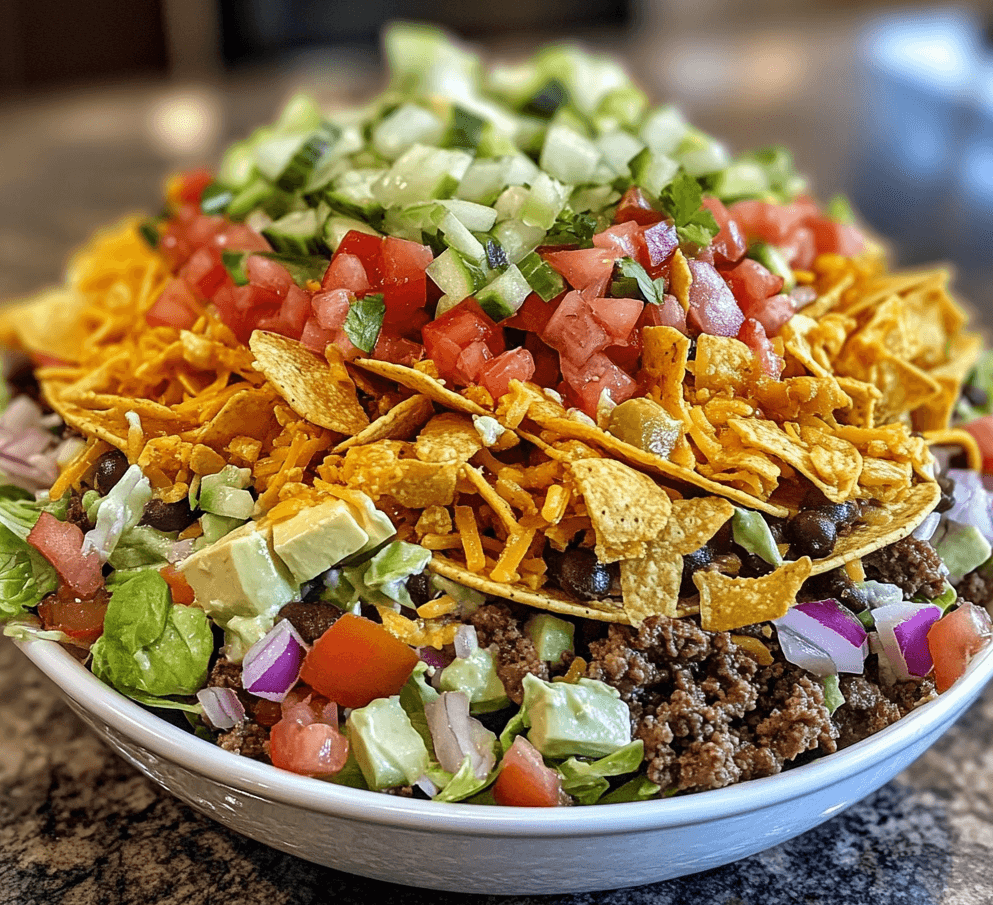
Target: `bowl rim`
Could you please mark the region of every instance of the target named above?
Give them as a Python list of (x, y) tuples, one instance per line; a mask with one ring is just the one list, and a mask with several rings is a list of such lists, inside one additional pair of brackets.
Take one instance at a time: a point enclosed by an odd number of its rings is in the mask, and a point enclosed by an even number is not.
[(548, 838), (592, 835), (604, 836), (688, 826), (775, 806), (850, 779), (853, 774), (883, 761), (956, 719), (993, 677), (993, 643), (972, 659), (970, 665), (952, 688), (877, 733), (841, 751), (777, 774), (717, 789), (662, 800), (555, 809), (525, 809), (408, 799), (339, 785), (287, 772), (233, 753), (175, 727), (103, 683), (56, 642), (37, 639), (14, 642), (39, 669), (83, 709), (145, 749), (194, 773), (252, 795), (333, 817), (427, 832), (456, 833), (473, 836)]

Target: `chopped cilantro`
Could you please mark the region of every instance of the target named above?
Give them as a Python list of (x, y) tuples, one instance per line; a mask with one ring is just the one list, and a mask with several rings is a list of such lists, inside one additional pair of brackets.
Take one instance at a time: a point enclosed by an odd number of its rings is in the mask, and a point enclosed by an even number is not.
[[(653, 280), (642, 266), (631, 258), (623, 258), (618, 263), (617, 268), (622, 277), (635, 281), (638, 292), (647, 303), (660, 304), (664, 301), (665, 287), (664, 279), (660, 278)], [(630, 286), (618, 287), (616, 281), (614, 286), (628, 292), (634, 287)]]
[(578, 214), (566, 209), (559, 216), (553, 224), (551, 229), (542, 242), (549, 245), (576, 245), (581, 248), (592, 247), (592, 237), (598, 226), (597, 218), (589, 213)]
[(686, 173), (682, 173), (665, 188), (660, 197), (660, 205), (674, 220), (680, 242), (703, 246), (707, 246), (718, 232), (719, 228), (713, 214), (702, 205), (702, 189), (698, 181)]
[(200, 209), (204, 214), (213, 215), (224, 213), (233, 197), (233, 192), (226, 187), (216, 182), (212, 182), (202, 192), (200, 204)]
[(352, 302), (344, 324), (344, 330), (351, 343), (367, 354), (371, 352), (377, 342), (385, 314), (386, 307), (382, 294), (372, 294)]

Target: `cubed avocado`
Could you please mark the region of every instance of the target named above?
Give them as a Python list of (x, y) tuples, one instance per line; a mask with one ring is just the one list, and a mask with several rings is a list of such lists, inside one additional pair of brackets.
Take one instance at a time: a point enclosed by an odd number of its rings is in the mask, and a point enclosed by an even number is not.
[[(299, 596), (299, 585), (272, 549), (271, 528), (261, 528), (253, 522), (249, 522), (187, 558), (179, 567), (193, 590), (198, 604), (220, 625), (227, 630), (229, 622), (235, 617), (242, 617), (230, 631), (238, 637), (228, 639), (228, 656), (238, 662), (246, 649), (270, 629), (280, 608)], [(238, 626), (252, 627), (249, 634), (257, 637), (242, 637)]]
[(272, 528), (273, 546), (276, 553), (288, 568), (296, 581), (302, 583), (315, 577), (364, 547), (370, 536), (358, 525), (351, 508), (341, 500), (333, 499), (305, 509), (288, 519), (275, 523)]
[(399, 695), (386, 698), (379, 698), (364, 707), (352, 710), (346, 721), (346, 729), (353, 754), (369, 787), (375, 791), (413, 783), (425, 773), (429, 765), (429, 754), (424, 742), (400, 704)]
[(535, 646), (540, 659), (555, 665), (561, 661), (563, 653), (574, 651), (574, 624), (548, 613), (537, 613), (525, 622), (525, 629)]
[(600, 758), (619, 750), (631, 741), (630, 712), (617, 690), (600, 681), (582, 678), (575, 684), (564, 682), (546, 682), (529, 673), (523, 680), (524, 694), (522, 706), (529, 729), (527, 738), (544, 756), (553, 758), (575, 756)]
[(378, 547), (396, 534), (396, 530), (389, 518), (386, 514), (377, 509), (370, 497), (359, 491), (352, 491), (346, 500), (353, 511), (352, 513), (361, 529), (368, 535), (368, 540), (364, 547), (358, 552), (365, 553)]
[(441, 691), (462, 692), (469, 698), (471, 713), (483, 713), (497, 710), (507, 705), (509, 699), (496, 670), (492, 655), (486, 649), (476, 648), (469, 657), (457, 658), (443, 670), (438, 681), (438, 686)]
[(940, 537), (935, 540), (934, 544), (937, 552), (949, 571), (948, 579), (950, 583), (956, 584), (967, 574), (988, 560), (991, 554), (991, 545), (976, 527), (948, 520)]

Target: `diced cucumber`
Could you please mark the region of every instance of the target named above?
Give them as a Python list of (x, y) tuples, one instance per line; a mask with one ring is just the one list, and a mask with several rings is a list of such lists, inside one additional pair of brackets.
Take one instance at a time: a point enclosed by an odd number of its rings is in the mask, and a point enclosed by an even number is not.
[(347, 171), (335, 180), (332, 189), (326, 192), (325, 197), (333, 207), (361, 218), (367, 218), (377, 215), (383, 206), (373, 192), (373, 187), (383, 176), (386, 171), (372, 168), (359, 168)]
[(565, 285), (562, 277), (535, 252), (531, 252), (521, 260), (518, 267), (532, 289), (546, 302), (554, 298), (564, 291)]
[(316, 128), (320, 125), (323, 117), (321, 110), (312, 96), (303, 92), (299, 92), (291, 97), (284, 105), (274, 127), (275, 131), (287, 134), (297, 132), (307, 132)]
[(507, 175), (511, 158), (507, 157), (475, 159), (464, 175), (456, 191), (456, 197), (481, 204), (490, 204), (498, 198), (507, 182)]
[(270, 181), (276, 183), (293, 158), (308, 140), (309, 133), (296, 133), (287, 135), (278, 133), (257, 144), (255, 151), (255, 163), (258, 171)]
[(571, 190), (542, 171), (535, 179), (531, 186), (529, 193), (520, 210), (520, 218), (528, 225), (540, 227), (545, 230), (549, 230), (564, 207)]
[(485, 312), (496, 322), (511, 316), (520, 308), (531, 291), (531, 286), (516, 265), (510, 265), (498, 277), (482, 289), (476, 292), (476, 300)]
[(594, 115), (594, 122), (605, 127), (602, 131), (612, 131), (619, 127), (636, 130), (642, 121), (648, 106), (648, 96), (635, 86), (630, 84), (615, 88), (606, 94), (601, 100)]
[(464, 151), (434, 148), (422, 145), (414, 145), (395, 161), (392, 166), (372, 187), (373, 194), (383, 206), (398, 206), (432, 199), (448, 197), (454, 192), (472, 161), (472, 156)]
[(625, 131), (619, 130), (600, 137), (597, 143), (605, 161), (617, 176), (626, 177), (630, 175), (630, 163), (645, 147), (645, 143)]
[(599, 186), (586, 186), (578, 188), (574, 191), (568, 203), (569, 208), (577, 214), (589, 212), (599, 213), (615, 203), (621, 198), (620, 194), (609, 185), (601, 185)]
[(426, 273), (448, 298), (451, 307), (471, 295), (479, 288), (485, 285), (485, 277), (481, 268), (467, 261), (454, 248), (448, 248), (426, 268)]
[(564, 183), (575, 185), (590, 182), (600, 159), (600, 150), (594, 143), (572, 129), (562, 124), (554, 124), (547, 129), (539, 161), (540, 167), (553, 177)]
[(371, 142), (378, 153), (388, 160), (396, 160), (402, 153), (415, 144), (434, 145), (440, 141), (445, 131), (445, 123), (433, 113), (413, 103), (405, 103), (398, 107), (379, 122), (372, 131)]
[(726, 168), (730, 163), (730, 156), (725, 146), (716, 140), (695, 129), (691, 129), (677, 148), (675, 156), (687, 173), (695, 177), (715, 173)]
[(765, 169), (758, 162), (743, 160), (733, 163), (713, 176), (711, 192), (723, 201), (728, 202), (747, 197), (756, 197), (764, 195), (770, 188)]
[(523, 186), (510, 186), (500, 194), (494, 205), (497, 212), (497, 220), (518, 219), (521, 211), (529, 196), (529, 190)]
[(356, 231), (371, 235), (380, 235), (377, 231), (362, 221), (341, 215), (331, 215), (327, 220), (324, 227), (324, 242), (332, 252), (336, 251), (345, 235), (350, 231)]
[(236, 192), (227, 206), (226, 211), (228, 217), (235, 220), (242, 219), (255, 209), (261, 207), (277, 191), (271, 183), (260, 175), (256, 174)]
[(282, 171), (274, 180), (279, 188), (292, 192), (302, 188), (307, 182), (318, 161), (334, 146), (340, 134), (339, 128), (329, 123), (322, 123), (318, 128), (309, 134), (288, 161)]
[(318, 221), (316, 208), (288, 213), (272, 223), (263, 233), (276, 251), (292, 254), (305, 255), (316, 254), (324, 249), (323, 224)]
[(413, 241), (422, 242), (424, 233), (435, 236), (447, 209), (439, 202), (431, 201), (391, 208), (386, 211), (383, 222), (383, 229), (388, 234)]
[(662, 191), (673, 179), (679, 171), (679, 164), (672, 158), (647, 148), (632, 161), (631, 166), (635, 183), (652, 195), (656, 196), (660, 195)]
[(508, 219), (502, 221), (495, 226), (491, 232), (503, 248), (509, 263), (517, 263), (539, 245), (547, 232), (539, 227), (529, 226), (520, 220)]
[(484, 247), (451, 211), (447, 211), (438, 226), (447, 245), (457, 251), (464, 257), (477, 264), (483, 260), (485, 253)]
[(651, 111), (643, 122), (638, 135), (654, 153), (667, 156), (672, 154), (679, 146), (689, 129), (688, 124), (681, 113), (675, 108), (671, 106), (664, 106)]
[(255, 161), (254, 144), (249, 140), (236, 143), (229, 147), (223, 157), (217, 173), (217, 179), (225, 185), (235, 188), (240, 188), (250, 182), (255, 172)]
[(442, 295), (437, 303), (434, 316), (437, 319), (460, 303), (461, 300), (453, 299), (446, 295)]
[(200, 517), (200, 522), (203, 533), (202, 537), (197, 540), (202, 541), (204, 546), (215, 543), (229, 533), (245, 523), (245, 519), (224, 516), (206, 512)]
[(450, 211), (470, 232), (486, 232), (490, 230), (496, 221), (497, 213), (494, 208), (460, 199), (453, 199), (442, 202), (443, 207)]

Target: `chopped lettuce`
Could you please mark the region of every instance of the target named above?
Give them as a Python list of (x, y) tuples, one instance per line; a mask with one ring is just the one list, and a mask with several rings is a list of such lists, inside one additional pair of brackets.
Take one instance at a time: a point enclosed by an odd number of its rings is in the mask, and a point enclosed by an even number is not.
[(562, 779), (563, 790), (574, 797), (582, 804), (593, 804), (600, 800), (608, 790), (610, 785), (607, 778), (635, 772), (640, 768), (644, 755), (644, 742), (640, 739), (636, 739), (613, 753), (594, 761), (580, 760), (572, 756), (557, 767)]
[(58, 580), (55, 570), (42, 555), (25, 541), (43, 509), (27, 492), (13, 487), (1, 487), (0, 492), (0, 620), (21, 615), (28, 608), (37, 605), (43, 597), (56, 589)]
[(170, 706), (168, 701), (160, 703), (158, 699), (171, 695), (191, 695), (204, 685), (213, 644), (213, 638), (205, 613), (198, 608), (172, 604), (167, 583), (155, 570), (144, 570), (111, 583), (111, 596), (104, 623), (104, 633), (92, 646), (92, 670), (95, 675), (136, 700), (156, 706)]

